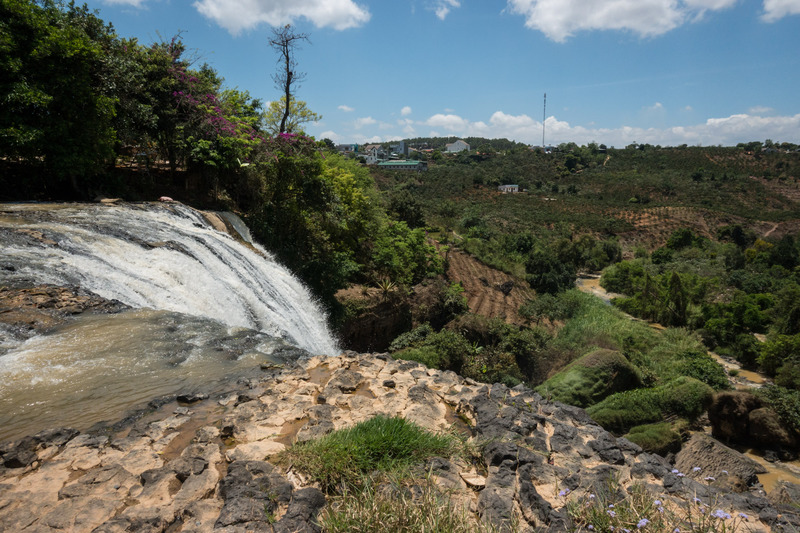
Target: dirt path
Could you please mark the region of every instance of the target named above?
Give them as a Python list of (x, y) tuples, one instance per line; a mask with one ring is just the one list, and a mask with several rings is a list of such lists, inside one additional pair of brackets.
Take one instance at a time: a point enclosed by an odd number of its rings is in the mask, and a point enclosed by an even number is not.
[(526, 301), (534, 297), (535, 293), (531, 290), (526, 282), (488, 266), (466, 253), (453, 248), (449, 253), (449, 265), (448, 276), (451, 281), (461, 283), (464, 288), (470, 311), (476, 314), (488, 317), (499, 317), (512, 324), (524, 324), (527, 322), (519, 316), (518, 309)]
[(764, 233), (764, 238), (769, 237), (779, 226), (778, 222), (777, 224), (776, 222), (771, 229)]

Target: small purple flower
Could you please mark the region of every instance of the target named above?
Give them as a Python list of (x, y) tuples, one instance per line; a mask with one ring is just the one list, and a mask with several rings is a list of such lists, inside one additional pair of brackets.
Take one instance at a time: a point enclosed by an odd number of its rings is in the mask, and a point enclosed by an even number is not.
[(702, 503), (700, 499), (696, 497), (694, 497), (692, 501), (697, 504), (700, 505)]
[(743, 519), (746, 520), (748, 519), (748, 515), (744, 513), (739, 513), (738, 516)]
[(673, 531), (673, 533), (681, 533), (680, 528), (675, 528)]
[(692, 471), (694, 472), (698, 472), (701, 471), (701, 467), (693, 467)]
[(732, 516), (728, 513), (720, 509), (716, 509), (712, 514), (714, 517), (722, 519), (730, 519)]
[(609, 504), (608, 507), (609, 509), (613, 509), (614, 508), (614, 504)]
[(589, 498), (590, 500), (594, 500), (595, 499), (595, 495), (593, 494), (589, 494)]
[(617, 516), (616, 515), (615, 511), (612, 510), (608, 510), (606, 511), (609, 516), (613, 518), (613, 517)]
[(647, 520), (649, 519), (643, 518), (637, 523), (637, 529), (640, 529), (644, 527), (651, 521)]
[(721, 472), (726, 475), (728, 475), (728, 471), (726, 470), (722, 470)]
[(591, 531), (592, 530), (594, 530), (594, 526), (590, 524), (587, 527), (587, 529)]
[(660, 513), (664, 513), (664, 507), (661, 507), (661, 506), (657, 508), (658, 512)]
[(706, 481), (712, 482), (715, 481), (715, 478), (711, 476), (707, 476), (703, 479)]
[(672, 471), (670, 471), (674, 474), (677, 474), (681, 472), (677, 469), (672, 469)]
[(563, 497), (567, 495), (570, 491), (569, 489), (564, 489), (560, 491), (558, 495), (560, 496), (558, 497)]
[(654, 501), (654, 505), (659, 507), (663, 505), (661, 500), (657, 499), (655, 500)]

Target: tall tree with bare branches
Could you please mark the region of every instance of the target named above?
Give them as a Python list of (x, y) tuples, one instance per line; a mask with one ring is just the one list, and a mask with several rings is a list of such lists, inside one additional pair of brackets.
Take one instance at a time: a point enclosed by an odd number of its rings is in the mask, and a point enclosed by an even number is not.
[(273, 28), (271, 37), (269, 41), (270, 45), (278, 54), (278, 70), (273, 76), (276, 88), (283, 92), (284, 107), (283, 114), (280, 124), (279, 133), (285, 133), (287, 121), (289, 119), (293, 96), (293, 92), (305, 77), (305, 73), (297, 72), (297, 65), (294, 55), (295, 50), (303, 41), (310, 43), (307, 33), (297, 33), (290, 23), (281, 28)]

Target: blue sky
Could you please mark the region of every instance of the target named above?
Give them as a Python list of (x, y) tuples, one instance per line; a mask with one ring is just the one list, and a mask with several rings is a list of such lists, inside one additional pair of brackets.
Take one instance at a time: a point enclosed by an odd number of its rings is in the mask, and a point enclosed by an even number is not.
[(733, 145), (739, 142), (768, 139), (800, 143), (800, 0), (195, 0), (93, 0), (86, 2), (122, 35), (147, 43), (179, 33), (201, 62), (208, 62), (225, 78), (227, 86), (240, 88), (267, 102), (280, 96), (272, 81), (277, 57), (267, 44), (272, 25), (293, 24), (311, 39), (295, 56), (306, 78), (296, 95), (323, 119), (306, 127), (308, 134), (342, 143), (376, 142), (418, 136), (468, 136), (503, 137), (531, 144), (542, 144), (543, 94), (548, 93), (545, 128), (546, 144), (596, 142), (618, 147), (637, 141), (665, 145)]

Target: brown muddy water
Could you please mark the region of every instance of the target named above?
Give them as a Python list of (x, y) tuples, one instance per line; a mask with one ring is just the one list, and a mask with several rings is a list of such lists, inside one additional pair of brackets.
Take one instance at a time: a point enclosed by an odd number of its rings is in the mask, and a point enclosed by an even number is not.
[(116, 421), (135, 408), (145, 407), (150, 400), (172, 394), (221, 392), (236, 378), (257, 373), (262, 363), (281, 363), (283, 358), (275, 353), (287, 349), (286, 342), (265, 334), (242, 328), (232, 328), (207, 319), (169, 312), (140, 309), (112, 315), (82, 316), (45, 335), (33, 337), (0, 355), (0, 441), (18, 438), (51, 427), (69, 426), (83, 431), (102, 421)]

